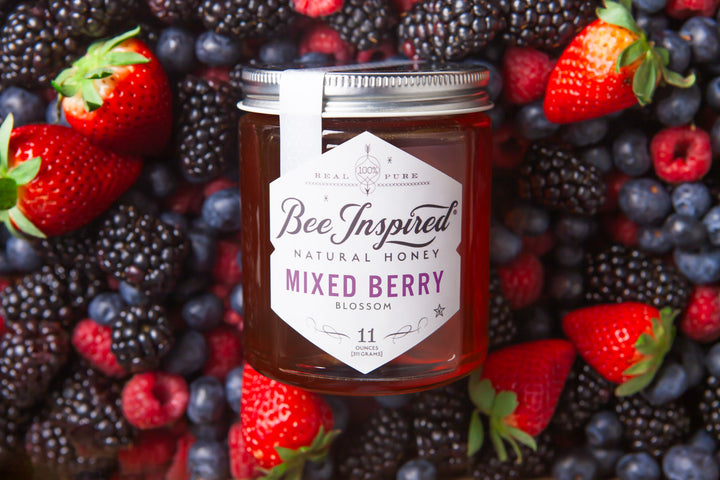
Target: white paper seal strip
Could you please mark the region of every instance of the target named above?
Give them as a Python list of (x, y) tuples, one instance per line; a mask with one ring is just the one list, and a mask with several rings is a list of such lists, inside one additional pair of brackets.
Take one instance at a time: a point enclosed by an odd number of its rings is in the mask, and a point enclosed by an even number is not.
[(324, 80), (326, 70), (314, 69), (291, 69), (283, 71), (279, 87), (280, 114), (279, 118), (281, 135), (280, 142), (280, 161), (281, 177), (293, 170), (303, 163), (318, 158), (322, 153), (322, 119)]

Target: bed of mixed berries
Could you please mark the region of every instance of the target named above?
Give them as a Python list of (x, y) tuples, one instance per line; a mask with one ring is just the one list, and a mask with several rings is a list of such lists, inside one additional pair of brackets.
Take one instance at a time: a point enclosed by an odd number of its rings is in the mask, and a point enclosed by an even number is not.
[[(518, 479), (550, 476), (558, 480), (718, 480), (720, 473), (720, 170), (713, 160), (720, 155), (720, 0), (396, 0), (0, 0), (0, 330), (0, 478), (14, 480), (201, 480), (256, 479), (359, 480)], [(249, 64), (316, 66), (406, 58), (481, 64), (489, 68), (494, 135), (490, 291), (490, 353), (481, 371), (450, 385), (416, 394), (370, 398), (322, 396), (270, 380), (243, 362), (237, 128), (241, 68)]]

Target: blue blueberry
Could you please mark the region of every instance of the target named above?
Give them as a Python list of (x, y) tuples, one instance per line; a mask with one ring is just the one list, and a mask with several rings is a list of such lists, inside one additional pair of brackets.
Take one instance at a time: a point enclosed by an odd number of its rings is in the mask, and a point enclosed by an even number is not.
[(633, 0), (632, 4), (638, 9), (648, 13), (655, 13), (660, 11), (665, 8), (666, 3), (667, 5), (667, 0)]
[(630, 453), (621, 457), (617, 463), (616, 468), (616, 474), (619, 480), (659, 480), (661, 476), (661, 470), (656, 460), (650, 454), (643, 452), (638, 453)]
[(641, 29), (649, 34), (665, 30), (669, 28), (669, 20), (664, 14), (649, 14), (640, 10), (638, 10), (635, 15), (635, 19), (637, 24)]
[(720, 204), (711, 208), (704, 217), (702, 221), (708, 234), (708, 237), (711, 244), (716, 246), (720, 246)]
[(672, 362), (663, 365), (651, 384), (643, 391), (643, 395), (651, 405), (659, 406), (679, 398), (689, 389), (689, 382), (687, 373), (682, 365)]
[(720, 342), (714, 344), (707, 353), (705, 360), (705, 365), (709, 373), (714, 376), (720, 378)]
[(190, 251), (187, 262), (191, 270), (196, 273), (207, 273), (212, 269), (215, 257), (215, 240), (213, 236), (204, 231), (192, 229), (187, 235), (190, 245)]
[(229, 457), (226, 442), (199, 439), (189, 449), (187, 461), (187, 468), (190, 473), (191, 479), (214, 480), (226, 480), (229, 476)]
[(565, 454), (554, 462), (552, 469), (552, 476), (554, 480), (593, 480), (597, 479), (599, 466), (593, 457), (589, 453), (581, 451), (576, 451)]
[(589, 448), (588, 451), (598, 465), (598, 477), (603, 478), (608, 478), (614, 476), (616, 466), (618, 461), (623, 456), (624, 451), (618, 448)]
[(503, 88), (503, 80), (501, 72), (498, 69), (493, 62), (481, 59), (470, 58), (463, 61), (463, 63), (475, 66), (482, 66), (488, 69), (489, 77), (489, 82), (486, 88), (490, 101), (494, 102), (498, 99)]
[(411, 459), (402, 465), (397, 472), (396, 476), (396, 480), (437, 480), (438, 476), (437, 470), (434, 464), (425, 459), (419, 458), (417, 459)]
[(302, 479), (324, 480), (332, 480), (333, 478), (335, 468), (333, 458), (328, 455), (323, 460), (317, 461), (308, 461), (304, 464)]
[(663, 225), (663, 229), (667, 231), (673, 244), (677, 247), (688, 249), (693, 249), (701, 247), (706, 241), (707, 237), (707, 233), (703, 224), (700, 220), (694, 217), (680, 214), (670, 214), (667, 218)]
[(491, 125), (493, 129), (497, 129), (503, 124), (506, 118), (507, 113), (505, 109), (500, 105), (495, 105), (494, 107), (484, 113), (490, 118)]
[(648, 147), (648, 137), (639, 131), (631, 130), (621, 134), (613, 141), (612, 148), (613, 162), (620, 171), (631, 176), (638, 176), (644, 174), (651, 168), (652, 160)]
[(676, 337), (672, 347), (680, 361), (687, 375), (689, 388), (693, 388), (699, 385), (705, 379), (705, 365), (706, 357), (704, 349), (696, 342), (682, 335)]
[(593, 218), (587, 216), (566, 214), (559, 217), (554, 224), (554, 232), (558, 240), (570, 243), (582, 243), (589, 239), (596, 231), (597, 225)]
[(128, 305), (137, 305), (146, 303), (149, 301), (149, 297), (144, 293), (133, 286), (124, 281), (120, 281), (118, 288), (118, 291), (120, 295), (122, 300)]
[(213, 31), (206, 31), (198, 36), (195, 43), (195, 54), (198, 60), (206, 65), (215, 66), (231, 66), (236, 64), (242, 56), (242, 45), (237, 39), (219, 34)]
[(155, 54), (167, 73), (187, 73), (193, 70), (197, 62), (195, 54), (196, 45), (194, 35), (190, 32), (182, 28), (172, 26), (165, 29), (160, 33), (155, 50)]
[(58, 108), (58, 104), (56, 100), (50, 102), (47, 106), (45, 110), (45, 122), (49, 124), (56, 124), (61, 125), (66, 127), (70, 127), (69, 123), (68, 123), (64, 112), (62, 108)]
[(528, 341), (540, 339), (552, 338), (556, 335), (559, 328), (557, 319), (546, 308), (536, 305), (523, 310), (518, 316), (518, 340)]
[(523, 106), (516, 115), (516, 125), (521, 136), (529, 140), (539, 140), (553, 135), (558, 129), (560, 125), (549, 121), (545, 115), (542, 99)]
[(210, 293), (205, 293), (186, 302), (183, 307), (181, 315), (186, 324), (192, 329), (200, 331), (207, 331), (212, 329), (219, 325), (223, 319), (224, 310), (222, 300), (214, 294)]
[(143, 177), (152, 195), (158, 198), (165, 198), (174, 192), (178, 184), (178, 180), (174, 172), (166, 163), (155, 163), (147, 164), (143, 172)]
[(210, 277), (206, 275), (195, 275), (184, 278), (181, 278), (180, 282), (176, 285), (170, 294), (170, 298), (174, 301), (181, 303), (185, 302), (187, 298), (190, 298), (201, 294), (209, 288), (210, 281)]
[(172, 226), (185, 233), (188, 231), (189, 225), (187, 220), (185, 216), (180, 213), (172, 211), (165, 211), (160, 214), (160, 220), (168, 225)]
[(209, 376), (204, 376), (198, 378), (191, 382), (189, 390), (190, 394), (187, 409), (188, 418), (195, 423), (203, 423), (210, 424), (220, 420), (225, 410), (226, 403), (224, 386), (217, 378)]
[(658, 101), (655, 108), (658, 120), (663, 124), (669, 126), (676, 126), (688, 124), (692, 121), (699, 109), (702, 98), (702, 94), (699, 85), (695, 84), (689, 88), (673, 87), (669, 96)]
[(242, 390), (244, 366), (241, 365), (233, 369), (226, 375), (225, 382), (225, 396), (228, 403), (232, 410), (239, 414), (240, 410), (240, 406), (242, 394)]
[(207, 359), (209, 354), (209, 350), (204, 336), (200, 333), (192, 330), (188, 330), (176, 340), (168, 354), (163, 358), (165, 371), (178, 375), (187, 376), (191, 375), (201, 370)]
[(720, 249), (704, 249), (698, 252), (675, 249), (673, 253), (674, 260), (679, 270), (692, 282), (696, 284), (704, 284), (717, 282), (720, 278)]
[(678, 185), (673, 191), (671, 196), (673, 207), (677, 213), (698, 218), (702, 217), (709, 210), (712, 201), (710, 193), (707, 187), (703, 183), (697, 182), (686, 182)]
[(5, 251), (10, 267), (14, 270), (20, 272), (30, 272), (39, 268), (42, 264), (42, 260), (34, 249), (29, 241), (18, 237), (12, 237), (7, 240), (5, 247)]
[(110, 292), (103, 292), (94, 297), (90, 302), (88, 308), (88, 316), (97, 323), (101, 325), (110, 326), (114, 321), (116, 319), (119, 312), (125, 305), (121, 297), (118, 293)]
[(260, 48), (258, 52), (258, 58), (261, 63), (271, 65), (278, 65), (290, 63), (296, 59), (298, 55), (298, 50), (295, 42), (285, 39), (276, 39), (264, 43)]
[(240, 220), (241, 204), (239, 190), (235, 188), (228, 188), (214, 193), (205, 199), (202, 208), (202, 218), (213, 229), (223, 232), (231, 232), (240, 229)]
[(8, 259), (6, 252), (2, 249), (0, 249), (0, 274), (8, 274), (13, 273), (13, 269)]
[(19, 87), (11, 86), (4, 90), (0, 94), (0, 118), (4, 119), (10, 114), (14, 114), (14, 127), (35, 123), (41, 123), (45, 120), (46, 114), (46, 105), (40, 96)]
[(718, 466), (713, 456), (700, 448), (693, 446), (677, 445), (670, 448), (665, 454), (662, 461), (662, 471), (668, 480), (718, 480), (720, 473)]
[(345, 399), (345, 397), (332, 395), (324, 395), (323, 397), (330, 408), (332, 412), (333, 424), (333, 428), (344, 432), (347, 428), (350, 420), (350, 413), (348, 405)]
[(671, 209), (671, 203), (670, 196), (663, 186), (660, 182), (650, 178), (634, 178), (626, 181), (620, 189), (618, 197), (619, 206), (623, 213), (632, 221), (640, 225), (648, 225), (655, 224), (665, 218)]
[(554, 260), (559, 266), (569, 268), (580, 267), (583, 263), (585, 255), (585, 250), (582, 246), (575, 244), (570, 244), (560, 243), (553, 248), (552, 253)]
[(718, 76), (713, 78), (706, 84), (705, 89), (705, 100), (708, 106), (716, 111), (720, 109), (720, 76)]
[(613, 168), (613, 161), (611, 151), (604, 145), (597, 145), (583, 149), (580, 153), (580, 159), (586, 163), (595, 166), (601, 174), (609, 173)]
[(608, 120), (605, 116), (580, 122), (571, 123), (566, 127), (562, 135), (563, 139), (574, 146), (583, 147), (597, 143), (603, 139), (607, 133), (609, 128)]
[(229, 426), (225, 420), (213, 423), (190, 423), (190, 432), (196, 439), (214, 441), (222, 441), (226, 438)]
[(712, 152), (720, 152), (720, 118), (715, 120), (710, 131), (711, 147)]
[(653, 254), (659, 254), (659, 255), (668, 253), (673, 249), (674, 245), (668, 231), (662, 227), (644, 225), (638, 228), (637, 237), (637, 244), (640, 249)]
[(554, 269), (550, 274), (548, 289), (548, 293), (552, 299), (560, 302), (571, 303), (581, 299), (584, 292), (583, 283), (584, 285), (584, 276), (579, 269)]
[(615, 412), (609, 411), (601, 411), (594, 414), (590, 419), (585, 426), (586, 437), (589, 445), (593, 447), (602, 447), (604, 448), (616, 446), (620, 441), (622, 437), (622, 425)]
[(712, 436), (706, 431), (701, 429), (696, 432), (688, 441), (688, 445), (696, 447), (712, 455), (716, 452), (717, 448), (716, 442)]
[(690, 18), (683, 23), (678, 33), (682, 37), (687, 39), (691, 47), (694, 61), (698, 63), (715, 63), (720, 56), (720, 33), (714, 20), (706, 17), (697, 16)]
[(527, 203), (521, 203), (512, 208), (505, 216), (505, 223), (512, 231), (520, 235), (536, 236), (545, 233), (550, 225), (550, 216), (545, 208), (535, 205)]
[(334, 60), (332, 56), (328, 54), (320, 52), (315, 51), (311, 51), (302, 55), (296, 60), (296, 64), (303, 67), (308, 68), (315, 68), (319, 67), (330, 66), (334, 64)]
[(490, 253), (490, 260), (496, 264), (505, 264), (515, 259), (522, 249), (522, 238), (501, 224), (496, 224), (491, 226), (490, 231), (489, 243)]
[(233, 288), (230, 294), (230, 306), (233, 311), (242, 316), (244, 312), (243, 287), (242, 284), (236, 284)]
[(680, 73), (684, 72), (690, 64), (692, 54), (692, 50), (688, 41), (682, 37), (677, 32), (667, 29), (665, 30), (657, 31), (652, 34), (652, 39), (656, 45), (666, 49), (669, 54), (669, 61), (668, 68), (673, 71)]
[(412, 394), (400, 394), (398, 395), (392, 395), (374, 396), (375, 399), (383, 408), (398, 409), (405, 407), (416, 397)]

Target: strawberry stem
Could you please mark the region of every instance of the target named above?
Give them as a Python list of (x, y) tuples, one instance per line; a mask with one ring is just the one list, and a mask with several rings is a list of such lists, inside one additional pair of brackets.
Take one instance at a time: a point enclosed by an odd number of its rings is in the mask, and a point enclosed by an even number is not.
[(302, 480), (302, 475), (306, 461), (321, 461), (325, 458), (332, 443), (339, 434), (340, 430), (332, 430), (326, 433), (324, 427), (320, 426), (317, 434), (312, 443), (308, 446), (301, 447), (296, 450), (282, 447), (274, 447), (283, 462), (269, 470), (264, 470), (262, 480)]

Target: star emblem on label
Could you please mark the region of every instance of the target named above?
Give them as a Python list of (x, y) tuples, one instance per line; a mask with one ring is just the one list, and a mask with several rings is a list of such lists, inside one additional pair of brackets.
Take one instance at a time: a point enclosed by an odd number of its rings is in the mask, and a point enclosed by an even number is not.
[(434, 309), (435, 314), (436, 317), (443, 316), (445, 315), (443, 313), (445, 309), (441, 304), (438, 304), (438, 307)]

